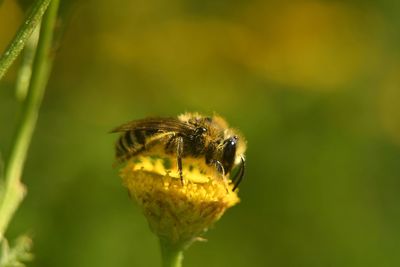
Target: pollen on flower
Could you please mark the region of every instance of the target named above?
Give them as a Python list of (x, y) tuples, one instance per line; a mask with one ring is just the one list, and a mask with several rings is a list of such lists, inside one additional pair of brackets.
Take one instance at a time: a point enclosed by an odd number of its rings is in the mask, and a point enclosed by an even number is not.
[(148, 220), (151, 230), (161, 238), (176, 244), (189, 244), (203, 233), (221, 217), (227, 208), (231, 207), (239, 202), (239, 199), (236, 192), (232, 192), (233, 185), (227, 184), (222, 177), (217, 177), (215, 173), (211, 171), (207, 172), (195, 165), (185, 166), (183, 167), (184, 184), (182, 185), (179, 175), (176, 169), (166, 169), (164, 159), (157, 159), (146, 157), (140, 157), (133, 160), (129, 161), (120, 173), (123, 180), (123, 184), (127, 187), (132, 198), (134, 198), (141, 208)]

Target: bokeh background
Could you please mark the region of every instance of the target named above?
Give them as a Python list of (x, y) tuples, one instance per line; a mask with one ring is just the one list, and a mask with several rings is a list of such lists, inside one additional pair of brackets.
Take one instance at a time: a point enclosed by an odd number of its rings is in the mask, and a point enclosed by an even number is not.
[[(157, 239), (152, 234), (138, 208), (130, 201), (118, 175), (118, 169), (113, 169), (115, 136), (107, 132), (123, 122), (152, 115), (174, 116), (185, 111), (217, 112), (242, 131), (248, 139), (248, 171), (240, 189), (241, 203), (229, 211), (206, 235), (210, 242), (194, 244), (185, 254), (184, 266), (400, 266), (400, 2), (395, 0), (367, 1), (283, 1), (171, 0), (127, 1), (86, 0), (82, 1), (63, 1), (61, 28), (63, 33), (26, 165), (23, 179), (28, 188), (28, 194), (6, 235), (11, 239), (26, 231), (33, 236), (35, 260), (28, 266), (121, 266), (161, 266)], [(3, 158), (7, 158), (20, 107), (13, 95), (18, 61), (0, 84), (0, 146)], [(0, 52), (5, 47), (24, 18), (24, 11), (16, 0), (2, 0), (0, 6)]]

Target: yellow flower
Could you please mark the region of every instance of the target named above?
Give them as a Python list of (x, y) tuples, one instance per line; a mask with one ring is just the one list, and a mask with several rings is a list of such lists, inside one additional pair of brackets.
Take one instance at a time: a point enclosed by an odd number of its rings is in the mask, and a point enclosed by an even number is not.
[(149, 223), (151, 230), (158, 235), (161, 241), (170, 243), (173, 246), (182, 247), (186, 247), (199, 237), (222, 216), (226, 209), (233, 206), (239, 202), (237, 191), (232, 192), (233, 185), (228, 183), (215, 172), (210, 171), (206, 172), (195, 165), (188, 165), (183, 168), (184, 183), (182, 184), (176, 168), (166, 169), (163, 159), (156, 159), (148, 157), (138, 157), (128, 162), (120, 173), (123, 180), (123, 184), (127, 187), (132, 198), (134, 198), (141, 208)]

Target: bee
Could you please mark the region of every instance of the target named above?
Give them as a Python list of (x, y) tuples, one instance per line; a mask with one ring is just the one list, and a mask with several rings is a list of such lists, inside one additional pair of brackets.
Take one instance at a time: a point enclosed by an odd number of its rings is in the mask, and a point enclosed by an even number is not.
[(116, 143), (116, 157), (118, 162), (123, 162), (135, 156), (144, 155), (163, 155), (176, 157), (177, 166), (182, 184), (183, 184), (182, 161), (186, 159), (199, 160), (209, 167), (212, 167), (226, 179), (226, 175), (230, 175), (234, 167), (238, 166), (238, 170), (232, 179), (234, 192), (242, 180), (245, 170), (245, 158), (244, 154), (246, 147), (246, 142), (242, 136), (235, 130), (229, 127), (225, 120), (222, 117), (215, 115), (211, 117), (201, 115), (197, 113), (186, 113), (175, 117), (157, 117), (135, 120), (124, 124), (111, 131), (121, 133)]

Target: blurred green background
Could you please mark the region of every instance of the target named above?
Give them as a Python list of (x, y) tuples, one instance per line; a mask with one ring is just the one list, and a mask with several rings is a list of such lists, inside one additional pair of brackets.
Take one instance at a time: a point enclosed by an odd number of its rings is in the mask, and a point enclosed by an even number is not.
[[(348, 1), (214, 1), (127, 1), (86, 0), (72, 2), (62, 22), (65, 26), (22, 180), (28, 186), (28, 195), (12, 222), (7, 236), (11, 239), (26, 231), (33, 236), (35, 260), (28, 266), (160, 266), (160, 255), (157, 241), (137, 207), (130, 201), (118, 175), (118, 170), (112, 168), (115, 136), (107, 133), (110, 129), (126, 121), (153, 115), (174, 116), (185, 111), (217, 112), (242, 131), (248, 140), (248, 171), (240, 189), (241, 204), (230, 210), (206, 235), (209, 243), (196, 243), (185, 253), (184, 266), (400, 266), (400, 1), (367, 1), (356, 0)], [(13, 94), (18, 61), (0, 84), (0, 146), (3, 158), (7, 158), (20, 107)], [(4, 49), (23, 20), (24, 14), (16, 0), (3, 0), (0, 6), (0, 52)]]

